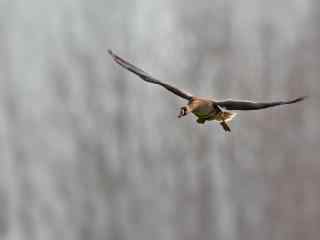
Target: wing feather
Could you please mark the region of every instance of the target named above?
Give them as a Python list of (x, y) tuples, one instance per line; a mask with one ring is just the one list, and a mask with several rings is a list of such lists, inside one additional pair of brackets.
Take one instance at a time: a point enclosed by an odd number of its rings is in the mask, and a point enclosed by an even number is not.
[(111, 50), (108, 50), (108, 52), (112, 57), (115, 62), (129, 71), (137, 75), (142, 79), (147, 82), (153, 83), (161, 86), (165, 88), (178, 96), (188, 100), (190, 100), (194, 97), (192, 95), (186, 92), (166, 83), (160, 81), (156, 79), (149, 74), (120, 57), (112, 52)]
[(266, 102), (255, 102), (251, 101), (233, 100), (217, 101), (216, 104), (221, 107), (230, 110), (255, 110), (267, 108), (282, 105), (291, 104), (302, 101), (303, 100), (307, 97), (305, 96), (291, 100), (287, 101)]

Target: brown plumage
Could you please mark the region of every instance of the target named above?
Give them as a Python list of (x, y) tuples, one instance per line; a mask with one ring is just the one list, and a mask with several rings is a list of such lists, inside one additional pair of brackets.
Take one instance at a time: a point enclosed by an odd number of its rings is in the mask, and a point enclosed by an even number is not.
[(262, 102), (257, 102), (238, 100), (234, 100), (216, 101), (210, 98), (206, 98), (194, 96), (191, 94), (166, 83), (163, 82), (156, 79), (141, 69), (137, 67), (113, 53), (110, 49), (108, 52), (112, 57), (114, 61), (126, 69), (142, 78), (144, 81), (159, 85), (165, 88), (176, 95), (189, 101), (186, 106), (181, 107), (178, 117), (186, 116), (188, 113), (192, 113), (198, 118), (197, 121), (199, 124), (203, 124), (207, 121), (211, 121), (214, 120), (220, 123), (224, 130), (230, 132), (231, 130), (227, 123), (228, 121), (232, 120), (236, 113), (225, 111), (222, 109), (231, 110), (255, 110), (267, 108), (282, 105), (290, 104), (298, 102), (303, 100), (307, 97), (301, 97), (288, 101)]

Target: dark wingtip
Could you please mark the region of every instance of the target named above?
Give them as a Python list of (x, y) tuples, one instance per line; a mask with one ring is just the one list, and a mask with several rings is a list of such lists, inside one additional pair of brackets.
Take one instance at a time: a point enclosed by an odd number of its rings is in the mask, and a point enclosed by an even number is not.
[(306, 96), (301, 97), (301, 100), (304, 100), (310, 97), (306, 95)]
[(107, 52), (110, 54), (114, 61), (121, 65), (124, 63), (122, 62), (126, 62), (125, 61), (115, 54), (112, 50), (108, 49)]
[(119, 64), (121, 64), (122, 60), (115, 54), (114, 53), (112, 50), (108, 49), (107, 51), (111, 56), (113, 60)]
[(107, 52), (112, 56), (114, 56), (113, 52), (111, 51), (113, 50), (108, 49)]
[(306, 99), (307, 98), (309, 97), (307, 96), (304, 96), (297, 98), (291, 101), (291, 103), (294, 103), (302, 101)]

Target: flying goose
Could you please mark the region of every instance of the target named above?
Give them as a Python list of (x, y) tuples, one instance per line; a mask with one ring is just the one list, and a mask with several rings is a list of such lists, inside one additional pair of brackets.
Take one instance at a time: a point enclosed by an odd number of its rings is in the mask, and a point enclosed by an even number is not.
[(292, 104), (303, 100), (307, 97), (305, 96), (286, 101), (262, 102), (257, 102), (242, 100), (231, 100), (217, 101), (207, 97), (198, 97), (159, 80), (153, 77), (141, 69), (137, 67), (115, 54), (110, 50), (107, 51), (112, 57), (115, 62), (129, 71), (139, 76), (144, 81), (159, 85), (165, 88), (176, 95), (188, 101), (187, 105), (181, 107), (178, 118), (185, 116), (189, 113), (193, 113), (197, 118), (197, 123), (203, 124), (207, 121), (211, 121), (214, 120), (220, 123), (224, 130), (230, 132), (231, 130), (227, 123), (235, 117), (236, 113), (230, 112), (224, 110), (254, 110), (263, 109), (281, 105)]

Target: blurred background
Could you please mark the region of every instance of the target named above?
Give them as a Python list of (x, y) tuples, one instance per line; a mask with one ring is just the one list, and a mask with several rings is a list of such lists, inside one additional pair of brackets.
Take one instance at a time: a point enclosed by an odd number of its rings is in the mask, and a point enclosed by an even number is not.
[[(320, 132), (319, 128), (320, 106), (320, 0), (247, 0), (243, 1), (221, 0), (164, 0), (160, 1), (138, 0), (56, 0), (1, 0), (0, 6), (0, 239), (14, 240), (18, 239), (119, 240), (166, 239), (170, 240), (217, 239), (221, 240), (320, 239)], [(232, 133), (227, 135), (218, 124), (197, 125), (192, 115), (182, 119), (177, 119), (178, 109), (186, 103), (165, 90), (143, 82), (135, 76), (116, 65), (106, 53), (109, 48), (155, 76), (198, 95), (211, 96), (218, 99), (233, 98), (260, 100), (281, 100), (307, 95), (312, 96), (307, 101), (293, 105), (252, 112), (241, 112), (231, 124)]]

